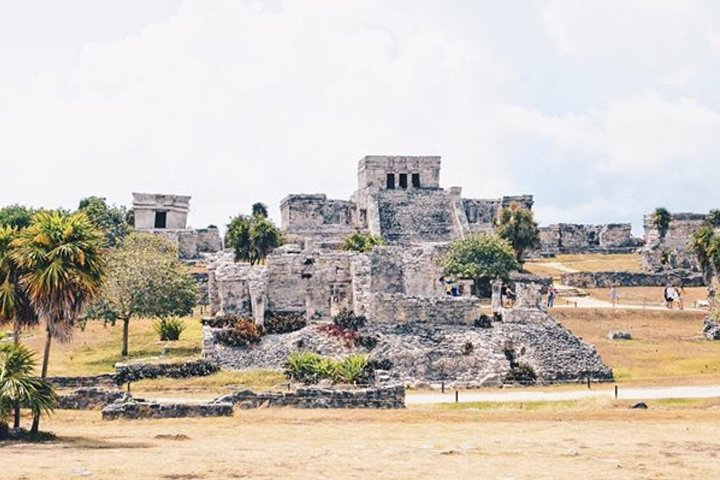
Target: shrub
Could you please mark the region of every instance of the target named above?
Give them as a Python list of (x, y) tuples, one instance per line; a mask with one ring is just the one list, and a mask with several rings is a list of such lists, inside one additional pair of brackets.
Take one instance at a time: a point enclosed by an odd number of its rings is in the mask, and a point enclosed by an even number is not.
[(299, 381), (305, 384), (314, 384), (321, 380), (326, 379), (334, 380), (336, 375), (337, 368), (337, 364), (333, 359), (325, 357), (313, 352), (297, 352), (290, 355), (285, 365), (284, 375), (289, 379)]
[(484, 314), (480, 315), (474, 322), (474, 326), (477, 328), (482, 328), (486, 329), (492, 327), (492, 322), (491, 318)]
[(361, 253), (371, 251), (376, 246), (381, 246), (385, 244), (382, 237), (359, 232), (354, 232), (343, 239), (342, 249), (346, 251), (353, 251)]
[(474, 350), (474, 346), (473, 343), (468, 341), (463, 345), (462, 354), (465, 356), (471, 355)]
[(358, 334), (355, 330), (347, 329), (341, 327), (335, 324), (328, 324), (320, 327), (320, 331), (324, 332), (330, 336), (335, 337), (342, 341), (347, 349), (357, 345)]
[(233, 328), (219, 331), (215, 335), (216, 340), (223, 345), (227, 346), (243, 348), (260, 342), (263, 334), (263, 328), (252, 321), (248, 319), (239, 319)]
[(670, 223), (672, 219), (672, 215), (670, 213), (667, 209), (662, 207), (657, 207), (652, 215), (652, 221), (653, 225), (658, 229), (659, 235), (662, 240), (666, 235), (669, 229)]
[(227, 314), (225, 315), (221, 315), (206, 319), (203, 320), (204, 324), (212, 328), (230, 328), (235, 326), (240, 319), (237, 315), (231, 314)]
[(153, 323), (153, 330), (159, 335), (161, 341), (176, 341), (180, 339), (180, 335), (186, 328), (185, 324), (180, 318), (169, 318), (165, 319), (161, 319)]
[(366, 335), (361, 335), (356, 338), (356, 345), (364, 348), (368, 350), (372, 350), (376, 347), (378, 342), (378, 338), (374, 336)]
[(291, 312), (267, 312), (265, 316), (264, 329), (267, 334), (280, 334), (293, 332), (304, 328), (307, 324), (304, 314), (300, 314)]
[(536, 374), (534, 370), (531, 366), (526, 363), (521, 362), (513, 366), (510, 371), (506, 377), (506, 381), (515, 383), (526, 384), (534, 384), (537, 378)]
[(363, 327), (366, 322), (366, 318), (363, 316), (356, 316), (353, 311), (346, 309), (342, 309), (333, 319), (333, 324), (343, 329), (356, 331)]
[(370, 366), (369, 361), (369, 357), (366, 355), (361, 355), (356, 354), (346, 357), (337, 364), (336, 377), (337, 380), (348, 384), (365, 383), (372, 379), (372, 370), (367, 368)]

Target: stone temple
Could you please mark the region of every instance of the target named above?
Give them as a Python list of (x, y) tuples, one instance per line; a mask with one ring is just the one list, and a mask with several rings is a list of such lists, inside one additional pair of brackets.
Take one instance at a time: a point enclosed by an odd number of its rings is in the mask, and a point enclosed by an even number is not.
[(500, 208), (508, 206), (514, 202), (529, 210), (533, 206), (533, 197), (529, 195), (513, 196), (487, 200), (462, 198), (462, 188), (454, 187), (447, 190), (440, 187), (441, 158), (436, 156), (367, 156), (360, 160), (358, 167), (358, 188), (348, 201), (328, 199), (324, 194), (297, 194), (287, 196), (281, 203), (282, 229), (287, 240), (307, 248), (317, 247), (326, 248), (337, 247), (344, 237), (356, 231), (379, 235), (389, 244), (408, 244), (449, 242), (472, 233), (491, 231), (492, 222)]
[(190, 196), (163, 194), (133, 193), (133, 202), (134, 224), (136, 230), (164, 236), (178, 246), (180, 258), (184, 260), (197, 260), (205, 253), (214, 253), (222, 250), (223, 245), (217, 227), (210, 227), (203, 229), (192, 229), (187, 227), (187, 220), (190, 209)]
[[(229, 252), (217, 254), (208, 261), (208, 291), (211, 315), (216, 317), (239, 316), (264, 324), (269, 317), (292, 316), (304, 318), (309, 327), (289, 334), (266, 336), (257, 348), (246, 350), (217, 345), (213, 328), (204, 326), (204, 356), (226, 368), (280, 368), (290, 351), (308, 349), (328, 354), (342, 354), (343, 346), (327, 339), (314, 327), (346, 309), (367, 318), (367, 332), (377, 339), (377, 349), (371, 353), (394, 365), (392, 376), (397, 379), (434, 381), (455, 362), (455, 380), (469, 385), (494, 384), (511, 369), (515, 360), (530, 363), (543, 381), (591, 377), (605, 380), (613, 376), (594, 351), (552, 320), (536, 301), (523, 302), (519, 297), (517, 310), (504, 312), (502, 322), (492, 322), (497, 326), (481, 331), (473, 327), (481, 316), (481, 300), (472, 294), (471, 282), (460, 283), (461, 296), (447, 296), (440, 259), (450, 242), (474, 233), (490, 231), (499, 209), (514, 203), (531, 210), (534, 198), (526, 195), (484, 200), (462, 198), (460, 187), (444, 189), (440, 186), (440, 156), (365, 156), (358, 164), (358, 188), (348, 200), (332, 200), (321, 194), (289, 194), (281, 203), (282, 230), (286, 244), (268, 256), (264, 265), (235, 264)], [(381, 236), (387, 244), (365, 253), (343, 251), (340, 247), (345, 236), (357, 231)]]

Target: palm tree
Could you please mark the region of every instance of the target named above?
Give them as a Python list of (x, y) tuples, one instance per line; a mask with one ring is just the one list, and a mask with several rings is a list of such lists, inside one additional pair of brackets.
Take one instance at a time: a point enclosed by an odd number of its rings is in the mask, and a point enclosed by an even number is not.
[[(26, 290), (32, 306), (46, 326), (46, 338), (40, 378), (47, 378), (47, 373), (52, 338), (62, 342), (70, 339), (75, 322), (90, 301), (98, 295), (103, 281), (105, 265), (103, 234), (83, 212), (69, 214), (54, 211), (38, 213), (29, 228), (23, 230), (11, 255), (22, 271), (21, 281)], [(34, 414), (32, 432), (37, 434), (39, 423), (39, 414)]]
[(57, 400), (57, 396), (50, 385), (46, 381), (32, 376), (36, 365), (33, 352), (29, 349), (21, 345), (6, 344), (0, 346), (0, 439), (8, 435), (8, 426), (7, 419), (15, 404), (19, 404), (32, 410), (34, 416), (51, 413)]
[[(20, 282), (20, 269), (11, 256), (11, 252), (18, 237), (18, 231), (15, 227), (7, 226), (0, 226), (0, 325), (12, 322), (15, 346), (19, 344), (20, 332), (22, 328), (37, 325), (38, 319)], [(20, 405), (16, 402), (14, 420), (14, 428), (20, 428)]]

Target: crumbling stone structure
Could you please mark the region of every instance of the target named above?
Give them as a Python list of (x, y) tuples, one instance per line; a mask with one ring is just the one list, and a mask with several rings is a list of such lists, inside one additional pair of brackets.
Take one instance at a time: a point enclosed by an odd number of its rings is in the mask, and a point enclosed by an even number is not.
[(192, 260), (200, 258), (201, 254), (218, 252), (223, 249), (222, 240), (216, 227), (210, 227), (203, 229), (193, 229), (187, 228), (190, 196), (163, 194), (133, 193), (133, 209), (135, 226), (135, 230), (161, 235), (177, 245), (180, 258), (184, 260)]
[(540, 235), (541, 245), (539, 253), (544, 256), (549, 256), (559, 254), (570, 254), (593, 253), (610, 254), (633, 253), (643, 246), (643, 240), (632, 236), (631, 224), (614, 224), (596, 225), (574, 224), (561, 223), (540, 228)]
[(696, 271), (700, 271), (700, 267), (695, 254), (691, 248), (693, 235), (705, 224), (708, 218), (706, 214), (690, 213), (673, 213), (667, 231), (663, 237), (654, 222), (652, 213), (644, 216), (645, 246), (642, 251), (642, 259), (645, 266), (649, 271), (657, 272), (681, 269)]
[(343, 237), (355, 231), (378, 235), (391, 244), (405, 244), (425, 242), (449, 242), (474, 232), (489, 231), (500, 208), (508, 206), (514, 202), (529, 210), (533, 206), (533, 197), (529, 195), (504, 197), (500, 199), (482, 200), (462, 198), (460, 186), (445, 190), (439, 185), (441, 158), (434, 156), (365, 156), (358, 164), (358, 189), (349, 200), (332, 200), (321, 194), (288, 196), (281, 203), (282, 228), (285, 238), (304, 247), (330, 247), (339, 245)]

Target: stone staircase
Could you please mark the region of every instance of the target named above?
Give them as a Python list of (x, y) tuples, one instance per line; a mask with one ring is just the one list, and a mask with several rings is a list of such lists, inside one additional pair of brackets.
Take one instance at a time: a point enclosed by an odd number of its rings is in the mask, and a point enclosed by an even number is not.
[(436, 242), (447, 242), (459, 237), (458, 228), (455, 221), (451, 197), (442, 189), (424, 189), (422, 190), (408, 190), (382, 191), (379, 196), (379, 213), (381, 234), (388, 243)]

